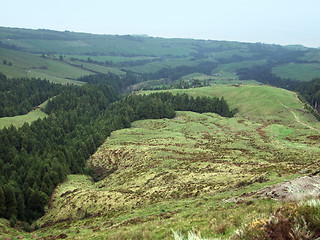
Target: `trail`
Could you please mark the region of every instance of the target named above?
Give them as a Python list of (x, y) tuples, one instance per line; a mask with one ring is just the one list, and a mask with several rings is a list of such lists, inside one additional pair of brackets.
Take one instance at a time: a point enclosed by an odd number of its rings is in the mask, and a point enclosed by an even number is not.
[[(320, 132), (320, 130), (309, 125), (301, 121), (299, 118), (291, 108), (282, 103), (279, 99), (279, 98), (277, 99), (280, 104), (284, 107), (288, 109), (294, 116), (297, 122), (304, 126), (309, 128), (310, 129), (317, 131), (319, 134)], [(304, 103), (301, 102), (296, 93), (296, 96), (297, 100), (303, 104), (302, 109), (304, 112)]]

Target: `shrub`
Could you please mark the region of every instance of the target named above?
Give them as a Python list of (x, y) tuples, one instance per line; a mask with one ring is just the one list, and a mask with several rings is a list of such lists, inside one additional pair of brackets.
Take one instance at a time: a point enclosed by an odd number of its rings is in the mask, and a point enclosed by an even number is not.
[(10, 219), (10, 227), (14, 228), (16, 224), (17, 220), (18, 219), (14, 216), (13, 215)]
[(320, 200), (314, 199), (298, 203), (289, 203), (278, 209), (267, 219), (258, 219), (244, 226), (235, 232), (232, 239), (267, 239), (283, 240), (290, 239), (317, 239), (320, 235), (320, 219), (319, 215), (320, 207)]

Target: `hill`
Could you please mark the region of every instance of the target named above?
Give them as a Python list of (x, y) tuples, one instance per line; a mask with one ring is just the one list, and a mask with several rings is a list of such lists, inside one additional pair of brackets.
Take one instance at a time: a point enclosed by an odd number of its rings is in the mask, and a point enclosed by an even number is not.
[[(282, 78), (289, 78), (295, 81), (308, 81), (320, 76), (320, 72), (317, 66), (319, 62), (319, 50), (311, 48), (261, 44), (262, 43), (245, 43), (207, 40), (179, 39), (169, 39), (126, 35), (122, 36), (114, 35), (100, 35), (70, 32), (62, 32), (47, 30), (37, 30), (9, 28), (0, 27), (0, 61), (5, 64), (0, 65), (0, 71), (11, 77), (41, 77), (55, 82), (70, 83), (80, 83), (75, 80), (85, 75), (111, 72), (122, 75), (128, 72), (136, 74), (141, 81), (152, 80), (158, 80), (162, 78), (167, 78), (170, 85), (184, 76), (197, 72), (209, 75), (226, 73), (235, 75), (240, 69), (258, 66), (267, 67), (269, 73)], [(302, 74), (294, 69), (308, 69), (307, 74)], [(167, 69), (178, 71), (181, 73), (174, 76)], [(211, 67), (204, 71), (203, 66), (211, 62)], [(188, 77), (183, 80), (193, 79)], [(213, 82), (218, 79), (209, 82)]]
[(70, 175), (67, 181), (57, 188), (53, 196), (49, 211), (36, 224), (43, 227), (36, 232), (39, 236), (66, 234), (71, 238), (75, 237), (97, 239), (101, 237), (124, 239), (163, 239), (172, 237), (172, 230), (185, 232), (194, 228), (201, 232), (203, 236), (218, 237), (227, 237), (244, 222), (249, 222), (262, 215), (269, 214), (281, 204), (276, 200), (260, 198), (246, 201), (231, 201), (236, 197), (299, 176), (319, 168), (318, 160), (319, 152), (319, 123), (311, 116), (303, 111), (302, 105), (294, 93), (281, 89), (265, 86), (249, 86), (236, 87), (232, 86), (222, 86), (183, 90), (195, 96), (216, 96), (222, 94), (232, 107), (239, 107), (239, 114), (233, 118), (225, 118), (209, 113), (200, 114), (191, 112), (179, 112), (174, 119), (146, 120), (135, 122), (131, 128), (120, 130), (113, 133), (87, 163), (97, 169), (104, 169), (108, 176), (94, 184), (87, 176)]
[[(319, 123), (309, 112), (319, 117), (314, 109), (302, 102), (296, 93), (262, 84), (269, 84), (299, 91), (314, 107), (319, 103), (319, 79), (309, 80), (318, 76), (319, 50), (302, 47), (186, 39), (168, 39), (139, 36), (118, 36), (39, 30), (0, 28), (0, 71), (6, 74), (0, 82), (3, 101), (0, 111), (5, 117), (0, 119), (0, 171), (0, 215), (9, 219), (0, 221), (0, 236), (33, 238), (27, 231), (36, 230), (33, 234), (45, 239), (67, 238), (74, 239), (169, 239), (194, 228), (205, 236), (227, 238), (237, 229), (246, 229), (242, 222), (255, 224), (257, 218), (267, 218), (279, 206), (285, 213), (286, 205), (277, 200), (290, 198), (310, 183), (309, 189), (317, 188), (319, 163)], [(228, 110), (225, 118), (213, 112), (222, 108)], [(164, 90), (180, 95), (175, 97), (170, 94), (153, 94)], [(16, 127), (7, 128), (12, 122)], [(204, 113), (203, 108), (211, 112)]]

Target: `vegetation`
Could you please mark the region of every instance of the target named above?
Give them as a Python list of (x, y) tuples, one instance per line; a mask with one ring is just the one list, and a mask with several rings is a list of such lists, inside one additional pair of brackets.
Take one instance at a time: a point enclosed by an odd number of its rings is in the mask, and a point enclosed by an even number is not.
[(9, 79), (4, 75), (0, 73), (0, 96), (1, 100), (0, 105), (0, 117), (10, 117), (18, 115), (22, 115), (27, 113), (45, 101), (49, 98), (59, 94), (58, 93), (63, 89), (63, 86), (59, 85), (50, 84), (48, 81), (44, 81), (40, 79)]
[[(265, 192), (276, 184), (308, 174), (315, 175), (319, 172), (319, 123), (310, 113), (317, 117), (319, 105), (319, 79), (308, 81), (319, 72), (314, 66), (319, 62), (319, 51), (314, 49), (273, 45), (185, 39), (169, 39), (129, 36), (112, 36), (53, 31), (0, 28), (0, 70), (8, 76), (0, 75), (1, 112), (0, 127), (0, 216), (0, 236), (53, 239), (64, 238), (103, 239), (158, 239), (191, 237), (213, 238), (274, 238), (275, 234), (285, 237), (318, 238), (318, 203), (301, 203), (283, 204), (275, 191)], [(309, 75), (298, 75), (292, 67), (312, 70)], [(299, 91), (298, 94), (262, 84), (266, 84)], [(152, 89), (157, 91), (133, 92), (142, 89)], [(65, 85), (50, 84), (56, 81)]]
[(317, 214), (319, 210), (320, 205), (318, 199), (313, 199), (303, 202), (293, 203), (284, 205), (284, 206), (278, 209), (266, 219), (266, 218), (257, 219), (251, 223), (247, 224), (240, 230), (238, 230), (232, 239), (244, 239), (248, 240), (255, 239), (315, 239), (320, 236), (319, 221)]
[[(117, 77), (110, 74), (106, 76), (102, 76), (92, 79), (91, 84), (81, 87), (70, 86), (60, 88), (60, 94), (48, 101), (45, 110), (48, 115), (45, 119), (36, 121), (30, 125), (24, 124), (22, 128), (17, 129), (13, 127), (5, 128), (0, 132), (1, 140), (0, 144), (1, 152), (1, 180), (5, 198), (2, 208), (7, 210), (0, 216), (10, 219), (16, 218), (30, 222), (44, 213), (44, 208), (55, 186), (66, 178), (66, 173), (83, 173), (85, 169), (85, 161), (112, 131), (126, 127), (130, 127), (131, 122), (141, 119), (156, 118), (171, 118), (175, 116), (175, 109), (182, 109), (203, 112), (216, 112), (229, 117), (233, 115), (229, 110), (228, 106), (223, 99), (199, 98), (190, 98), (186, 95), (176, 96), (169, 94), (133, 95), (127, 97), (120, 101), (110, 105), (110, 103), (117, 100), (117, 95), (109, 85), (100, 83), (104, 81), (117, 85)], [(26, 85), (29, 80), (24, 80)], [(47, 83), (50, 87), (54, 85)]]
[[(231, 237), (236, 229), (242, 228), (242, 223), (249, 223), (262, 216), (268, 216), (281, 206), (281, 202), (258, 197), (247, 199), (241, 196), (301, 175), (305, 172), (311, 172), (318, 168), (319, 143), (316, 130), (307, 129), (296, 121), (292, 113), (280, 104), (277, 98), (284, 104), (292, 108), (299, 118), (311, 125), (319, 128), (319, 124), (302, 111), (302, 105), (296, 98), (294, 93), (281, 89), (265, 86), (218, 86), (212, 87), (171, 91), (180, 95), (184, 92), (194, 96), (211, 96), (224, 95), (232, 108), (239, 107), (239, 111), (235, 118), (224, 118), (212, 113), (203, 114), (179, 111), (174, 119), (146, 120), (134, 122), (131, 128), (115, 131), (87, 162), (101, 178), (95, 184), (85, 175), (71, 175), (66, 182), (54, 193), (52, 209), (36, 223), (42, 227), (37, 233), (58, 235), (64, 233), (70, 237), (91, 238), (95, 239), (113, 237), (120, 239), (156, 239), (173, 238), (172, 230), (185, 236), (194, 228), (203, 238), (220, 237), (224, 238)], [(262, 105), (268, 107), (258, 108)]]
[(316, 79), (315, 79), (307, 83), (302, 84), (297, 90), (299, 91), (299, 92), (310, 104), (312, 106), (319, 111), (320, 109), (320, 78)]

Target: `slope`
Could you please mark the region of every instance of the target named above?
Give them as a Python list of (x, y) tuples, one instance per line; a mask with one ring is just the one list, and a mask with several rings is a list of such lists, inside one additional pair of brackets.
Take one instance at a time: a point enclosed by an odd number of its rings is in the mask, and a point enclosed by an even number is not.
[[(60, 83), (65, 84), (84, 84), (75, 80), (81, 76), (92, 74), (92, 72), (76, 67), (67, 64), (56, 59), (48, 59), (44, 58), (40, 55), (33, 54), (20, 51), (4, 49), (5, 48), (0, 48), (0, 72), (4, 73), (7, 77), (12, 78), (39, 78), (43, 79), (44, 78), (52, 82)], [(5, 60), (8, 64), (2, 64)]]
[[(120, 73), (131, 72), (143, 76), (149, 73), (158, 73), (164, 69), (182, 66), (194, 67), (209, 62), (217, 65), (210, 70), (215, 74), (222, 72), (234, 73), (243, 68), (250, 68), (256, 66), (270, 66), (270, 71), (278, 76), (295, 80), (308, 81), (319, 75), (320, 71), (317, 66), (319, 53), (318, 49), (289, 47), (256, 43), (247, 43), (207, 40), (181, 39), (169, 39), (139, 36), (123, 35), (102, 35), (71, 32), (67, 31), (63, 32), (47, 30), (37, 30), (0, 27), (0, 47), (8, 49), (46, 56), (45, 64), (28, 66), (28, 63), (15, 70), (16, 74), (26, 76), (48, 77), (49, 76), (57, 81), (61, 78), (66, 79), (73, 79), (80, 75), (97, 72), (104, 73), (108, 71)], [(0, 70), (5, 72), (9, 77), (11, 71), (1, 66)], [(32, 66), (36, 66), (36, 71), (27, 72)], [(54, 73), (43, 68), (48, 67), (54, 70)], [(59, 62), (60, 55), (65, 62)], [(152, 80), (161, 78), (164, 76), (148, 79)], [(58, 74), (63, 70), (63, 75)], [(11, 61), (10, 58), (4, 60)], [(170, 79), (170, 75), (165, 77)]]
[[(185, 90), (192, 95), (211, 96), (223, 95), (232, 107), (239, 107), (238, 116), (230, 119), (213, 114), (200, 114), (189, 112), (178, 112), (176, 119), (146, 120), (136, 122), (132, 128), (120, 130), (113, 133), (87, 163), (97, 170), (107, 173), (106, 178), (93, 184), (87, 176), (69, 176), (69, 180), (57, 188), (47, 214), (36, 223), (44, 228), (37, 231), (40, 236), (66, 234), (71, 238), (86, 238), (97, 239), (105, 237), (119, 239), (157, 239), (172, 238), (171, 229), (186, 231), (195, 228), (210, 237), (227, 237), (243, 222), (249, 221), (260, 215), (269, 213), (281, 203), (270, 200), (261, 199), (242, 204), (226, 201), (230, 198), (301, 175), (306, 172), (319, 168), (319, 137), (317, 132), (304, 126), (297, 122), (291, 111), (313, 127), (320, 129), (319, 123), (302, 110), (302, 105), (296, 98), (295, 94), (285, 90), (264, 86), (220, 86)], [(290, 106), (290, 110), (280, 104), (279, 99), (285, 106)]]

